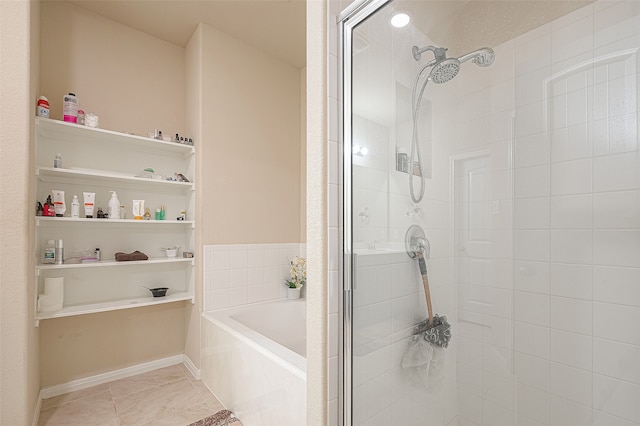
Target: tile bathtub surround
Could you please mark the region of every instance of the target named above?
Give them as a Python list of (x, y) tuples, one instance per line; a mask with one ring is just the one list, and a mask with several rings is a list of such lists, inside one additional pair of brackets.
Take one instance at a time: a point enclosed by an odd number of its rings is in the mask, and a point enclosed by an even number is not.
[(272, 244), (204, 245), (205, 262), (204, 275), (205, 297), (204, 310), (213, 310), (277, 299), (286, 297), (285, 279), (290, 276), (290, 260), (297, 256), (306, 257), (306, 245), (298, 243), (280, 243)]
[(43, 400), (38, 425), (135, 425), (149, 424), (186, 425), (211, 415), (224, 408), (220, 402), (212, 395), (200, 381), (194, 379), (182, 364), (168, 367)]

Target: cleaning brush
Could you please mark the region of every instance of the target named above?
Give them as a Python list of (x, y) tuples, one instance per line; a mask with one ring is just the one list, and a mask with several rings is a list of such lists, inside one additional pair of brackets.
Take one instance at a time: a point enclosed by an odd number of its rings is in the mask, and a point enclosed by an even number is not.
[(420, 335), (429, 342), (435, 345), (446, 348), (451, 338), (451, 334), (450, 325), (447, 320), (446, 316), (433, 315), (431, 299), (426, 264), (422, 251), (418, 251), (417, 257), (424, 288), (428, 312), (428, 318), (415, 326), (413, 331), (413, 335)]

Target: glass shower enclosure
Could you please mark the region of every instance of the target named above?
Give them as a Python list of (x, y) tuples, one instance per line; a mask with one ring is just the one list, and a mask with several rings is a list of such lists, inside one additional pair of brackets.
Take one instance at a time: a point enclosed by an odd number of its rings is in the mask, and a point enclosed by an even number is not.
[[(640, 425), (640, 145), (638, 141), (638, 51), (640, 47), (640, 1), (403, 1), (354, 2), (340, 17), (342, 108), (344, 258), (342, 310), (343, 325), (341, 419), (344, 425), (496, 426), (505, 425)], [(430, 319), (430, 313), (446, 317), (447, 328)], [(410, 20), (405, 26), (393, 26), (400, 12)], [(437, 339), (450, 332), (445, 344)]]

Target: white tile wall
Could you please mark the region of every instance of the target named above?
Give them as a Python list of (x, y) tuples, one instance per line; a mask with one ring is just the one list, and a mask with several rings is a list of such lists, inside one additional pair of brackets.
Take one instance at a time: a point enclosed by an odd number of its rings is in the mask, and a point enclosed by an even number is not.
[[(498, 192), (501, 199), (513, 197), (513, 251), (500, 253), (507, 259), (512, 258), (512, 298), (498, 295), (487, 279), (487, 272), (498, 247), (510, 247), (494, 232), (475, 232), (485, 238), (483, 252), (457, 256), (455, 265), (458, 287), (460, 328), (465, 340), (458, 348), (459, 406), (470, 410), (457, 414), (472, 424), (501, 424), (503, 420), (494, 404), (502, 404), (505, 424), (534, 425), (639, 424), (639, 412), (629, 398), (637, 396), (640, 323), (640, 164), (637, 115), (638, 61), (640, 6), (635, 1), (597, 2), (515, 39), (513, 85), (496, 86), (500, 79), (486, 79), (483, 93), (506, 100), (506, 88), (513, 87), (515, 122), (513, 148), (502, 147), (506, 155), (513, 149), (513, 169), (500, 170), (502, 179), (483, 190), (484, 202), (490, 204)], [(497, 403), (498, 388), (479, 396), (478, 389), (493, 385), (498, 365), (495, 351), (482, 351), (483, 363), (474, 363), (472, 355), (491, 346), (486, 339), (496, 340), (495, 322), (486, 322), (488, 312), (511, 324), (512, 339), (501, 339), (501, 347), (512, 352), (513, 364), (504, 359), (502, 367), (514, 366), (509, 376), (514, 384), (513, 399), (504, 394)], [(466, 108), (458, 108), (457, 124), (475, 121), (477, 116), (465, 114)], [(481, 215), (471, 222), (489, 229), (496, 221), (487, 222)], [(454, 215), (464, 214), (471, 204), (456, 204)], [(491, 324), (491, 332), (478, 333), (478, 329)], [(472, 147), (475, 155), (479, 149), (489, 150), (488, 145)], [(476, 97), (468, 100), (469, 105), (483, 102)], [(504, 192), (509, 179), (514, 192)], [(477, 132), (488, 132), (483, 126), (476, 126)], [(459, 103), (467, 103), (464, 91)], [(501, 157), (492, 146), (490, 153)], [(462, 71), (456, 79), (466, 79)], [(491, 162), (486, 164), (495, 175)]]
[(205, 291), (204, 307), (207, 311), (277, 299), (286, 297), (285, 279), (289, 278), (289, 261), (296, 256), (305, 257), (306, 249), (305, 244), (293, 243), (276, 244), (205, 245), (203, 250), (205, 257), (204, 279)]

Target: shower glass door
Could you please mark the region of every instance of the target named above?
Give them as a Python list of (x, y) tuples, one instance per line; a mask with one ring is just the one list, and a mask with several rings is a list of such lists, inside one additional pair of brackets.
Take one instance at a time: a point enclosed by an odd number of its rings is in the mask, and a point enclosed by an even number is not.
[[(640, 2), (636, 1), (399, 1), (365, 1), (349, 7), (341, 17), (344, 168), (344, 251), (342, 420), (345, 425), (490, 426), (511, 425), (640, 426), (640, 169), (638, 129)], [(434, 314), (447, 317), (452, 337), (446, 347), (427, 342), (414, 327), (428, 318), (425, 275)], [(399, 12), (409, 16), (409, 24), (397, 28), (392, 22)], [(408, 230), (422, 229), (425, 241), (406, 236)], [(425, 260), (426, 274), (416, 258), (416, 241)]]

